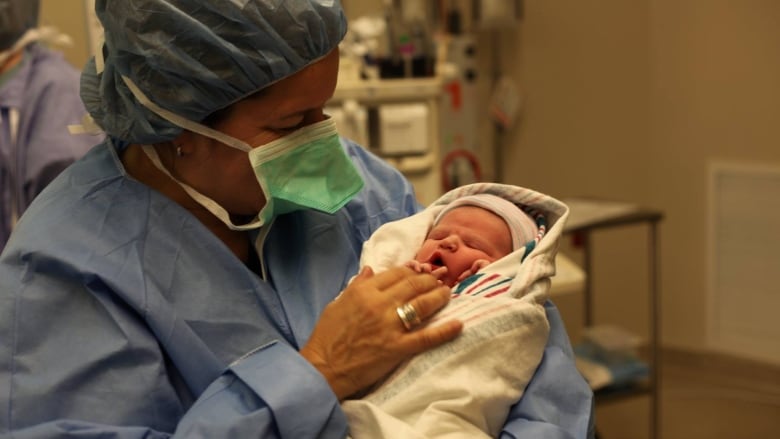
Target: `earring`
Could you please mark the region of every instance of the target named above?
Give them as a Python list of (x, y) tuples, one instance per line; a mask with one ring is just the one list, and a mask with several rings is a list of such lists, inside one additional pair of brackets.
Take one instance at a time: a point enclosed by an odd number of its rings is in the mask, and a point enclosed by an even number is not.
[(182, 149), (180, 145), (175, 145), (176, 147), (176, 156), (178, 157), (182, 157), (183, 155)]

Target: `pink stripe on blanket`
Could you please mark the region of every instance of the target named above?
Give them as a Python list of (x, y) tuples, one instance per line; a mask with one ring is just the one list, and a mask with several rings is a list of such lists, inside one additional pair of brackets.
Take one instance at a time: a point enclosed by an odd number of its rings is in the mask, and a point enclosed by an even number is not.
[(508, 284), (506, 287), (502, 288), (484, 295), (484, 297), (488, 298), (493, 297), (506, 292), (509, 290), (510, 286)]

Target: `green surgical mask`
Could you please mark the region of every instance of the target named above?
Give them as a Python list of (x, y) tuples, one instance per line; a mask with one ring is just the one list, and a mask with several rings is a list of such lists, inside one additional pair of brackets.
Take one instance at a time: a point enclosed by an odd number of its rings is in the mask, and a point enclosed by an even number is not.
[(256, 177), (264, 192), (267, 202), (258, 216), (264, 224), (276, 216), (302, 209), (312, 209), (331, 214), (343, 207), (363, 186), (363, 182), (352, 162), (347, 156), (340, 143), (334, 121), (329, 119), (299, 129), (289, 135), (248, 151)]
[(162, 164), (153, 146), (146, 145), (142, 148), (157, 167), (180, 185), (193, 199), (207, 209), (233, 230), (249, 230), (259, 228), (279, 215), (299, 210), (312, 209), (331, 214), (343, 207), (363, 186), (363, 180), (342, 147), (333, 120), (327, 119), (301, 128), (288, 135), (266, 144), (253, 147), (239, 140), (200, 124), (192, 122), (159, 107), (148, 100), (129, 78), (123, 78), (133, 93), (140, 102), (162, 117), (182, 127), (219, 141), (227, 145), (247, 152), (256, 177), (266, 198), (266, 204), (251, 222), (238, 225), (233, 223), (228, 212), (214, 201), (174, 178)]

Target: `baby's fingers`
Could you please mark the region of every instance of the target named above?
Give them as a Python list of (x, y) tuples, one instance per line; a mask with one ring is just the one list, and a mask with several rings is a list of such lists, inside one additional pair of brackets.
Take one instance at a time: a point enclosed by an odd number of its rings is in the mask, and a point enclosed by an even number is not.
[(483, 259), (477, 259), (472, 265), (471, 270), (474, 274), (478, 272), (480, 270), (490, 264), (490, 261)]
[(459, 275), (456, 281), (456, 282), (460, 282), (472, 275), (476, 273), (469, 269), (467, 270), (466, 270)]
[(446, 275), (448, 270), (446, 266), (442, 266), (431, 271), (431, 274), (438, 279), (442, 278)]
[(421, 266), (419, 262), (414, 260), (410, 260), (404, 264), (404, 266), (413, 270), (418, 273), (422, 273), (422, 269)]

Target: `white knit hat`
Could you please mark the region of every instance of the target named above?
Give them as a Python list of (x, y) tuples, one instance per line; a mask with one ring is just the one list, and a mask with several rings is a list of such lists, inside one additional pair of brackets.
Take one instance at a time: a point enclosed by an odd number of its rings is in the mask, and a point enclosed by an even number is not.
[(474, 206), (482, 208), (491, 212), (501, 217), (507, 224), (511, 233), (513, 251), (526, 246), (527, 244), (536, 240), (539, 230), (534, 219), (515, 204), (505, 199), (495, 195), (483, 193), (461, 197), (450, 203), (438, 214), (433, 223), (434, 226), (439, 223), (446, 213), (458, 207), (467, 206)]

